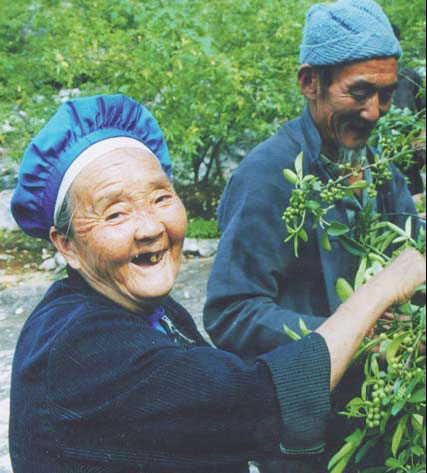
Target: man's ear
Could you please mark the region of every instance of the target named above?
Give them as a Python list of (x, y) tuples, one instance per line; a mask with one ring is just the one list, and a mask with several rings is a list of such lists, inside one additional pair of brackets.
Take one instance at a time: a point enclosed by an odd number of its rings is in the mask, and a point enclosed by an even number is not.
[(80, 259), (73, 242), (71, 238), (58, 230), (56, 227), (52, 226), (49, 232), (50, 239), (53, 244), (59, 253), (64, 257), (67, 262), (72, 268), (76, 270), (80, 269)]
[(307, 64), (302, 64), (298, 72), (298, 78), (300, 89), (303, 94), (308, 100), (313, 101), (317, 99), (318, 93), (318, 87), (319, 85), (318, 80), (318, 76), (312, 65)]

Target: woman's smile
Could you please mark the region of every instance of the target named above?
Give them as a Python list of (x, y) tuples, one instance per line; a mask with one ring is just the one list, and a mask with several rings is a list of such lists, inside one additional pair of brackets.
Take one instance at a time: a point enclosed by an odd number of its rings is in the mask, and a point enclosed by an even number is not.
[(103, 165), (100, 172), (97, 160), (83, 170), (71, 187), (77, 207), (73, 223), (76, 236), (72, 244), (73, 251), (68, 263), (78, 270), (92, 287), (106, 296), (131, 310), (137, 312), (156, 303), (171, 291), (180, 266), (181, 254), (187, 223), (185, 209), (156, 158), (149, 153), (141, 150), (121, 149), (100, 157)]

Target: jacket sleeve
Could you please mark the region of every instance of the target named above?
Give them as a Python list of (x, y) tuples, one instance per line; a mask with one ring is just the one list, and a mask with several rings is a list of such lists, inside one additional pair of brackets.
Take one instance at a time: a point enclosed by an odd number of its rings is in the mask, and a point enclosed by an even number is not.
[(180, 350), (162, 333), (111, 312), (99, 311), (89, 321), (75, 323), (57, 339), (50, 353), (48, 372), (49, 399), (52, 425), (64, 456), (71, 461), (76, 458), (99, 462), (115, 462), (125, 471), (137, 466), (148, 472), (152, 464), (173, 467), (173, 471), (196, 471), (210, 465), (213, 471), (228, 471), (227, 466), (267, 455), (278, 455), (280, 448), (286, 454), (319, 453), (323, 447), (323, 437), (329, 409), (330, 358), (325, 341), (319, 334), (313, 334), (298, 342), (280, 348), (264, 356), (252, 366), (245, 363), (235, 355), (209, 347), (198, 347), (187, 350)]
[[(283, 168), (279, 159), (265, 157), (240, 166), (231, 179), (222, 198), (219, 210), (219, 219), (222, 235), (217, 254), (208, 283), (207, 300), (204, 311), (205, 327), (214, 343), (223, 349), (235, 352), (248, 361), (252, 361), (260, 354), (289, 341), (284, 329), (284, 324), (299, 333), (299, 319), (303, 320), (309, 329), (314, 330), (324, 322), (324, 318), (306, 314), (301, 310), (292, 310), (279, 304), (279, 293), (286, 291), (293, 299), (293, 309), (297, 304), (297, 300), (304, 300), (304, 295), (319, 291), (319, 287), (309, 286), (312, 279), (302, 280), (301, 274), (311, 268), (302, 266), (300, 261), (295, 258), (293, 245), (283, 243), (287, 233), (282, 217), (293, 188), (283, 177)], [(305, 252), (312, 250), (314, 258), (319, 258), (315, 233), (311, 233), (304, 247)]]

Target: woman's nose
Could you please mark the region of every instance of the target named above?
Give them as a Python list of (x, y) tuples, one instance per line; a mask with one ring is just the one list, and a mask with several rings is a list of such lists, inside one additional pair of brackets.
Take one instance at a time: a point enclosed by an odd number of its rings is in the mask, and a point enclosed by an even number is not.
[(135, 217), (135, 239), (140, 240), (155, 240), (163, 234), (164, 230), (164, 226), (160, 220), (153, 213), (145, 211), (139, 213)]
[(379, 94), (377, 93), (369, 98), (366, 102), (364, 107), (361, 113), (361, 117), (367, 121), (372, 122), (377, 122), (381, 115), (380, 104)]

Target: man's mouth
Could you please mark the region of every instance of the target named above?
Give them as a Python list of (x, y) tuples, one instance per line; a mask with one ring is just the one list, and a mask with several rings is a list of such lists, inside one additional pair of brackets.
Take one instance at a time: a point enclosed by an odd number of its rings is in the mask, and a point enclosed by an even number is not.
[(148, 252), (142, 253), (132, 258), (132, 263), (138, 266), (153, 266), (157, 264), (161, 261), (163, 257), (166, 252), (165, 250), (160, 250), (162, 251), (154, 252)]
[(352, 131), (362, 135), (370, 135), (374, 129), (376, 125), (350, 122), (350, 123), (347, 124), (346, 128), (351, 130)]

